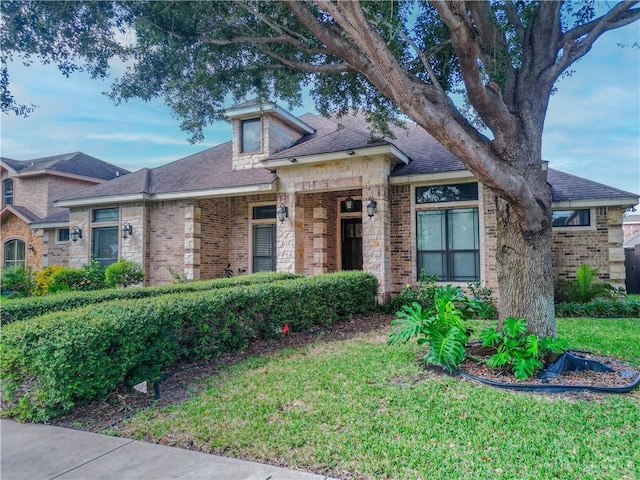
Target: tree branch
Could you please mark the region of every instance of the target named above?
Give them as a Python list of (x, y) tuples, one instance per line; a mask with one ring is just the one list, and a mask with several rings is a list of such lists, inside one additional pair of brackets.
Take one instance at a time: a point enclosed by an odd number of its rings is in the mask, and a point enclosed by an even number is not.
[(514, 28), (520, 44), (524, 43), (524, 27), (522, 24), (520, 17), (514, 4), (512, 0), (507, 0), (505, 4), (505, 8), (508, 20), (512, 24)]
[(301, 62), (290, 60), (275, 53), (261, 46), (256, 45), (256, 48), (260, 49), (263, 53), (292, 69), (313, 73), (326, 73), (331, 74), (351, 72), (357, 71), (352, 67), (346, 63), (336, 64), (313, 64), (305, 62)]

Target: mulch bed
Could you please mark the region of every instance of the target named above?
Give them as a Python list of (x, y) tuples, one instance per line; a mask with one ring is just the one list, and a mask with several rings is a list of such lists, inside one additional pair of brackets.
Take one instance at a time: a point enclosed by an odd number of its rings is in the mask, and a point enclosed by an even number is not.
[[(240, 352), (226, 355), (210, 362), (187, 365), (176, 365), (168, 377), (160, 382), (160, 397), (155, 403), (159, 407), (182, 402), (195, 395), (204, 387), (204, 381), (199, 381), (217, 375), (220, 370), (252, 356), (267, 355), (283, 348), (294, 348), (306, 345), (321, 338), (326, 341), (337, 341), (349, 339), (361, 333), (389, 330), (390, 323), (395, 316), (386, 314), (372, 314), (336, 322), (330, 327), (303, 333), (297, 332), (290, 333), (282, 339), (270, 341), (258, 340), (253, 342)], [(77, 407), (65, 415), (51, 421), (53, 425), (93, 432), (99, 432), (115, 425), (137, 412), (154, 404), (155, 395), (152, 387), (147, 394), (138, 392), (127, 386), (122, 386), (101, 400)], [(557, 383), (602, 386), (623, 386), (631, 382), (640, 371), (614, 359), (594, 355), (589, 356), (604, 363), (617, 371), (612, 374), (588, 372), (570, 372), (548, 382)], [(490, 369), (484, 363), (467, 360), (460, 366), (462, 370), (485, 379), (506, 383), (525, 383), (517, 380), (508, 370)], [(592, 400), (601, 398), (603, 394), (593, 393), (562, 394), (563, 397)], [(445, 373), (440, 367), (429, 365), (424, 368), (433, 373)], [(475, 349), (469, 353), (477, 357), (487, 356), (488, 352)], [(621, 370), (633, 372), (634, 378), (624, 378), (617, 372)], [(426, 379), (429, 375), (420, 375), (415, 378), (409, 379), (409, 383), (416, 383)], [(538, 378), (526, 380), (526, 383), (543, 383)], [(422, 365), (422, 354), (419, 361)]]

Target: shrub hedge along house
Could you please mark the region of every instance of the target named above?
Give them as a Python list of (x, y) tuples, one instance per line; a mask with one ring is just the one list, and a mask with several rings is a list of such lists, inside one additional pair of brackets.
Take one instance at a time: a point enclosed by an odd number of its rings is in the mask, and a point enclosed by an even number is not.
[[(233, 140), (152, 170), (146, 168), (63, 198), (55, 205), (70, 208), (69, 229), (83, 232), (81, 237), (69, 243), (69, 266), (79, 267), (93, 256), (104, 265), (122, 258), (143, 264), (150, 285), (170, 282), (172, 270), (198, 280), (223, 276), (228, 265), (234, 272), (275, 270), (309, 275), (360, 268), (378, 277), (381, 300), (400, 291), (404, 284), (416, 284), (421, 270), (438, 275), (442, 282), (465, 285), (469, 281), (481, 280), (497, 290), (495, 210), (490, 192), (453, 156), (420, 127), (410, 123), (394, 130), (395, 139), (372, 141), (362, 116), (329, 119), (311, 114), (296, 117), (275, 104), (250, 102), (237, 105), (227, 112)], [(625, 280), (622, 221), (624, 211), (639, 202), (637, 195), (548, 168), (547, 173), (553, 195), (554, 265), (556, 278), (570, 277), (582, 262), (601, 268), (601, 279), (622, 287)]]

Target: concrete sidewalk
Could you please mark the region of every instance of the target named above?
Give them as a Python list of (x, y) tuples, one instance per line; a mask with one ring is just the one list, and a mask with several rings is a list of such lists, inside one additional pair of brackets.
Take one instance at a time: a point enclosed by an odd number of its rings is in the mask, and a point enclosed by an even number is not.
[(179, 479), (235, 480), (323, 480), (329, 477), (262, 464), (125, 439), (39, 424), (20, 424), (3, 418), (0, 422), (0, 476), (1, 480), (80, 479), (86, 480), (101, 479), (138, 479), (142, 480)]

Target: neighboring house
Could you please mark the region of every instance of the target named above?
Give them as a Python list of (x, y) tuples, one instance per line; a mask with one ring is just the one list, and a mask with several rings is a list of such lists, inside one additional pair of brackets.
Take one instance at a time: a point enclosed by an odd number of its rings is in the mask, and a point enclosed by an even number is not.
[(22, 161), (0, 158), (2, 189), (1, 230), (3, 253), (2, 266), (20, 266), (31, 267), (36, 270), (49, 265), (64, 265), (68, 263), (69, 247), (69, 209), (53, 205), (55, 200), (126, 174), (126, 170), (80, 152)]
[[(463, 284), (479, 279), (497, 288), (495, 207), (492, 196), (457, 159), (420, 127), (408, 122), (405, 129), (395, 129), (395, 139), (373, 141), (361, 116), (332, 120), (310, 114), (296, 117), (272, 103), (246, 102), (227, 111), (233, 134), (231, 141), (158, 168), (144, 169), (64, 198), (56, 204), (70, 208), (69, 227), (83, 231), (83, 237), (70, 245), (70, 266), (84, 265), (92, 255), (105, 264), (124, 258), (143, 264), (149, 285), (171, 281), (171, 271), (199, 280), (223, 276), (228, 263), (232, 269), (293, 271), (310, 275), (348, 269), (364, 269), (379, 278), (381, 298), (400, 291), (405, 284), (416, 284), (420, 271), (438, 275), (443, 282)], [(624, 255), (622, 245), (622, 212), (639, 201), (636, 195), (548, 168), (548, 179), (553, 192), (554, 264), (556, 277), (571, 277), (582, 262), (601, 267), (601, 278), (619, 286), (624, 284)]]
[(636, 234), (640, 232), (640, 215), (635, 214), (631, 214), (625, 216), (623, 220), (623, 226), (624, 238), (625, 242)]

